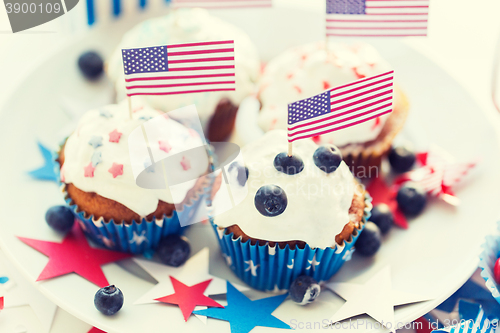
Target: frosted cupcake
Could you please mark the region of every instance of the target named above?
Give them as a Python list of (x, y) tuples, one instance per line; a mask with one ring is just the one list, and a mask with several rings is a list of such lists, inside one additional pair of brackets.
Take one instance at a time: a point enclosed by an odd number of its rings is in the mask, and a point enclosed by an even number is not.
[(339, 151), (332, 146), (318, 146), (311, 139), (294, 142), (292, 159), (286, 155), (287, 141), (285, 131), (275, 130), (267, 133), (258, 140), (245, 146), (241, 151), (247, 169), (237, 174), (248, 174), (248, 179), (238, 177), (240, 185), (247, 187), (248, 193), (244, 200), (231, 210), (218, 215), (217, 208), (219, 203), (215, 195), (212, 223), (217, 235), (224, 255), (228, 264), (238, 277), (256, 289), (265, 290), (279, 290), (288, 289), (292, 281), (297, 277), (304, 274), (312, 276), (318, 281), (328, 280), (349, 257), (352, 247), (364, 225), (371, 209), (370, 201), (363, 187), (359, 185), (341, 158)]
[[(209, 160), (193, 163), (182, 153), (195, 147), (203, 147), (204, 143), (196, 132), (187, 128), (152, 108), (135, 105), (132, 120), (129, 115), (128, 104), (124, 102), (116, 105), (110, 105), (85, 113), (73, 134), (69, 136), (59, 153), (60, 178), (66, 201), (74, 211), (83, 229), (97, 241), (108, 248), (135, 253), (139, 253), (156, 246), (162, 237), (170, 234), (183, 232), (179, 221), (181, 217), (193, 216), (211, 185), (210, 177), (206, 175), (210, 167)], [(174, 196), (167, 183), (163, 188), (154, 189), (138, 187), (135, 175), (138, 165), (146, 176), (164, 180), (161, 169), (151, 161), (150, 156), (154, 156), (156, 161), (172, 156), (172, 171), (181, 174), (189, 172), (193, 180), (177, 185)], [(139, 141), (143, 137), (141, 127), (154, 122), (163, 131), (156, 133), (148, 131), (150, 153), (145, 145), (136, 145), (145, 151), (136, 148), (129, 137), (140, 133)]]
[[(259, 126), (265, 131), (276, 129), (285, 129), (287, 125), (287, 104), (293, 102), (310, 97), (330, 88), (349, 83), (358, 79), (375, 75), (391, 70), (390, 66), (378, 53), (374, 48), (366, 44), (360, 44), (349, 46), (342, 44), (329, 43), (327, 51), (324, 42), (318, 42), (297, 47), (286, 51), (268, 63), (262, 76), (258, 95), (261, 105), (258, 121)], [(385, 115), (358, 125), (312, 138), (315, 142), (321, 144), (326, 143), (333, 144), (339, 147), (347, 164), (357, 173), (357, 166), (379, 166), (382, 157), (389, 151), (392, 141), (402, 128), (406, 119), (408, 110), (408, 102), (401, 90), (395, 87), (394, 109), (391, 114)]]
[(164, 111), (170, 111), (191, 104), (195, 104), (199, 113), (208, 138), (212, 141), (222, 141), (228, 138), (234, 127), (234, 123), (239, 104), (247, 96), (255, 92), (255, 87), (260, 71), (260, 63), (257, 50), (247, 34), (238, 28), (218, 18), (211, 16), (205, 9), (189, 9), (185, 8), (173, 11), (167, 16), (146, 21), (141, 23), (125, 34), (120, 44), (109, 60), (107, 66), (107, 72), (110, 78), (114, 80), (119, 100), (126, 95), (121, 52), (121, 48), (130, 48), (204, 41), (231, 40), (235, 41), (236, 91), (209, 92), (189, 94), (182, 94), (163, 96), (145, 96), (146, 101), (154, 107)]

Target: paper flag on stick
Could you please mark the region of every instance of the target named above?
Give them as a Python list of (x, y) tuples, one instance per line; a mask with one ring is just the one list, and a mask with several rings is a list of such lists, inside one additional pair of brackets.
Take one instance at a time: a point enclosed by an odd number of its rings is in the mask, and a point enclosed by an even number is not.
[(102, 270), (101, 265), (110, 263), (131, 257), (129, 254), (94, 248), (90, 247), (78, 223), (75, 223), (72, 230), (65, 237), (61, 243), (50, 242), (26, 238), (22, 237), (18, 237), (21, 241), (49, 257), (49, 261), (36, 281), (40, 281), (71, 273), (75, 273), (100, 287), (104, 287), (110, 285)]
[(234, 287), (227, 281), (227, 299), (228, 305), (224, 308), (211, 308), (204, 310), (195, 311), (194, 313), (212, 318), (229, 321), (232, 333), (247, 333), (257, 326), (289, 329), (291, 327), (271, 314), (286, 298), (287, 294), (252, 301)]
[(373, 206), (383, 203), (387, 204), (389, 208), (393, 214), (394, 218), (394, 224), (404, 229), (408, 229), (408, 223), (406, 218), (403, 213), (399, 210), (396, 198), (397, 191), (395, 187), (391, 187), (387, 186), (383, 178), (379, 177), (372, 180), (370, 184), (366, 187), (368, 192), (372, 198), (372, 202)]
[(29, 175), (35, 179), (42, 180), (52, 181), (57, 182), (59, 181), (58, 176), (58, 164), (54, 161), (54, 157), (51, 151), (39, 142), (38, 141), (38, 146), (44, 160), (44, 165), (37, 169), (28, 172)]

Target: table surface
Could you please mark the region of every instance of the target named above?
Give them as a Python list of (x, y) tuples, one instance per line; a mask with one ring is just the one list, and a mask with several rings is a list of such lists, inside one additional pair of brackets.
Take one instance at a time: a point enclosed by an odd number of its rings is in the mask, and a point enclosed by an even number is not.
[[(500, 31), (500, 21), (497, 16), (500, 11), (500, 2), (495, 0), (482, 0), (480, 6), (470, 6), (471, 2), (463, 0), (433, 0), (430, 5), (429, 26), (429, 36), (425, 38), (407, 38), (403, 41), (423, 53), (445, 69), (453, 77), (471, 93), (493, 125), (500, 130), (500, 118), (492, 103), (490, 86), (492, 74), (492, 68), (495, 50)], [(76, 33), (81, 33), (85, 24), (75, 24), (75, 22), (84, 22), (83, 4), (79, 7), (56, 20), (22, 33), (12, 34), (6, 12), (0, 8), (0, 81), (0, 110), (11, 93), (15, 90), (32, 68), (66, 42)], [(8, 332), (17, 332), (16, 323), (23, 322), (30, 333), (37, 333), (36, 317), (28, 306), (4, 310), (10, 319), (1, 325), (10, 324)], [(58, 308), (51, 333), (65, 333), (70, 324), (74, 333), (87, 332), (91, 327)], [(321, 6), (325, 0), (292, 0), (299, 5)], [(278, 5), (285, 0), (275, 0)]]

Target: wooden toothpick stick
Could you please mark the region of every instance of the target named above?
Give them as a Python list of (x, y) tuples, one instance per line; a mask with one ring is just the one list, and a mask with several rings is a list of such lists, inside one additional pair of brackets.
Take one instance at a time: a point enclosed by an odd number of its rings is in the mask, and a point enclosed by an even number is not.
[(128, 101), (129, 113), (130, 120), (132, 120), (132, 113), (133, 115), (132, 106), (131, 97), (129, 96), (127, 96)]
[(292, 142), (289, 142), (288, 145), (288, 156), (291, 157), (292, 155)]

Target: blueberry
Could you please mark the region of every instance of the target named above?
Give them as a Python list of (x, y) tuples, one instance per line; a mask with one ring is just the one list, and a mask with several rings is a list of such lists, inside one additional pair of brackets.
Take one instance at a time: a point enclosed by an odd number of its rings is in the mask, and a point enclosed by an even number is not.
[(315, 279), (309, 276), (303, 275), (296, 278), (292, 283), (289, 289), (289, 293), (293, 301), (301, 305), (305, 305), (314, 301), (319, 295), (321, 290), (320, 286)]
[(387, 205), (382, 203), (377, 205), (372, 209), (371, 214), (370, 221), (376, 224), (379, 228), (382, 233), (383, 234), (387, 233), (391, 228), (394, 222), (394, 218), (392, 213)]
[(190, 246), (186, 238), (178, 235), (168, 235), (160, 241), (157, 250), (160, 260), (165, 264), (169, 266), (177, 267), (185, 263), (188, 258), (190, 254)]
[(393, 147), (389, 153), (388, 157), (391, 167), (394, 172), (401, 173), (409, 171), (414, 165), (416, 160), (416, 156), (414, 152), (408, 147), (404, 146), (400, 146), (396, 147)]
[(229, 166), (228, 171), (231, 172), (232, 172), (233, 169), (237, 169), (237, 177), (238, 183), (242, 186), (244, 186), (246, 183), (248, 178), (249, 172), (248, 168), (245, 166), (241, 166), (238, 162), (234, 162)]
[(90, 80), (94, 80), (98, 78), (103, 72), (104, 64), (102, 57), (97, 53), (93, 51), (89, 51), (84, 53), (79, 57), (78, 62), (78, 66), (85, 77)]
[(274, 160), (274, 167), (279, 171), (289, 175), (299, 174), (304, 168), (304, 164), (302, 159), (295, 155), (290, 156), (285, 152), (277, 154)]
[(410, 182), (403, 185), (399, 190), (396, 197), (399, 209), (407, 216), (415, 216), (421, 213), (425, 206), (427, 201), (426, 193), (425, 193), (424, 189), (416, 184)]
[(266, 185), (259, 188), (256, 194), (254, 202), (257, 209), (262, 215), (272, 217), (279, 215), (284, 212), (287, 206), (287, 197), (283, 189), (278, 186), (274, 185)]
[(123, 294), (120, 289), (112, 285), (99, 289), (95, 295), (94, 302), (95, 307), (102, 313), (109, 316), (113, 315), (119, 311), (122, 307), (124, 302), (124, 298)]
[(72, 229), (74, 222), (75, 217), (70, 208), (66, 206), (53, 206), (46, 211), (45, 219), (48, 225), (55, 230), (62, 233), (67, 233)]
[(326, 173), (331, 173), (335, 171), (339, 166), (342, 161), (342, 155), (340, 151), (336, 146), (330, 145), (323, 145), (316, 149), (313, 155), (313, 160), (316, 166)]
[(358, 253), (364, 256), (371, 256), (375, 254), (379, 249), (381, 245), (381, 231), (375, 223), (371, 222), (367, 222), (364, 229), (359, 236), (355, 244), (355, 248)]

